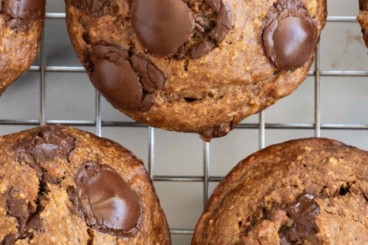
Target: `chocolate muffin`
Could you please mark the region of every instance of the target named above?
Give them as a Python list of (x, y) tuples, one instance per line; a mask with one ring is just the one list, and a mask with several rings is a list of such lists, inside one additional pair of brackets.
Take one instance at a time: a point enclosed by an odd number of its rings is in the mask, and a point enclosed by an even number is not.
[(0, 137), (0, 240), (2, 245), (15, 244), (169, 244), (170, 240), (167, 222), (151, 182), (142, 163), (130, 152), (116, 143), (107, 139), (99, 138), (89, 133), (75, 129), (61, 126), (46, 126)]
[(45, 12), (45, 0), (2, 0), (0, 3), (0, 48), (1, 55), (0, 62), (0, 96), (6, 88), (31, 66), (37, 53), (43, 25)]
[(262, 110), (293, 91), (306, 78), (320, 34), (326, 20), (326, 0), (204, 0), (93, 0), (66, 0), (67, 26), (73, 45), (93, 84), (113, 106), (139, 122), (169, 130), (200, 133), (203, 139), (208, 140), (225, 135), (247, 116)]
[(360, 8), (359, 14), (357, 17), (358, 20), (362, 28), (363, 38), (367, 47), (368, 47), (368, 0), (359, 0), (359, 10)]
[(368, 244), (368, 152), (354, 148), (333, 140), (312, 138), (292, 141), (271, 146), (252, 155), (239, 163), (225, 178), (214, 191), (195, 229), (192, 244), (283, 244)]

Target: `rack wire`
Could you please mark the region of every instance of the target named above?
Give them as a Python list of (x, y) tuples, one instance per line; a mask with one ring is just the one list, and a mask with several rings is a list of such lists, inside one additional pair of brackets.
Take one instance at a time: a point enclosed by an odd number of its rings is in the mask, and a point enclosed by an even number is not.
[[(210, 150), (211, 144), (203, 141), (203, 175), (197, 176), (191, 176), (155, 175), (155, 169), (156, 163), (155, 148), (156, 142), (155, 129), (135, 122), (115, 121), (108, 121), (102, 120), (101, 113), (101, 95), (96, 90), (95, 97), (95, 116), (94, 120), (59, 120), (47, 119), (46, 114), (46, 72), (60, 72), (81, 73), (85, 72), (82, 66), (48, 66), (45, 59), (45, 40), (47, 37), (43, 34), (40, 47), (40, 61), (39, 66), (32, 66), (29, 71), (38, 72), (40, 76), (39, 80), (40, 92), (40, 115), (38, 120), (22, 119), (15, 120), (11, 119), (0, 119), (0, 125), (11, 125), (34, 126), (46, 124), (61, 124), (73, 126), (94, 126), (96, 135), (101, 136), (103, 127), (142, 127), (147, 128), (148, 146), (148, 171), (150, 176), (154, 182), (194, 182), (203, 183), (203, 200), (205, 204), (210, 194), (209, 184), (213, 182), (219, 182), (224, 176), (210, 176), (211, 161)], [(318, 47), (315, 57), (314, 68), (309, 72), (309, 76), (314, 78), (314, 123), (267, 123), (265, 112), (259, 113), (258, 123), (242, 123), (236, 128), (241, 129), (258, 129), (259, 143), (259, 149), (264, 148), (266, 144), (266, 130), (273, 129), (294, 130), (301, 130), (305, 129), (314, 130), (314, 134), (317, 138), (321, 136), (321, 130), (368, 130), (368, 124), (325, 123), (321, 123), (321, 77), (368, 77), (368, 71), (362, 70), (321, 70), (320, 65), (321, 53)], [(356, 16), (328, 16), (327, 23), (335, 22), (342, 23), (356, 22)], [(193, 229), (171, 228), (171, 234), (185, 234), (189, 235), (193, 233)], [(65, 19), (65, 13), (46, 13), (46, 19)]]

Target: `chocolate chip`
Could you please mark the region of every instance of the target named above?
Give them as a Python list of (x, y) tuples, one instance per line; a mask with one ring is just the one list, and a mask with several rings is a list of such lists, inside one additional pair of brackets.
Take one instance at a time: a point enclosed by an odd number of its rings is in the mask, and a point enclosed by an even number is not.
[(102, 232), (108, 233), (116, 235), (127, 236), (134, 234), (138, 229), (140, 224), (142, 208), (139, 197), (136, 192), (134, 192), (130, 186), (115, 170), (108, 166), (95, 163), (85, 163), (77, 172), (75, 180), (77, 185), (76, 196), (74, 202), (76, 206), (83, 214), (86, 222), (89, 226)]
[(303, 244), (304, 239), (309, 239), (318, 232), (318, 228), (316, 224), (316, 218), (320, 211), (318, 204), (314, 201), (315, 197), (310, 194), (305, 194), (298, 198), (296, 202), (290, 205), (285, 208), (286, 213), (293, 222), (292, 226), (282, 226), (280, 230), (279, 229), (280, 243), (281, 245), (294, 244)]
[(113, 104), (121, 106), (128, 107), (132, 109), (139, 109), (141, 102), (143, 94), (143, 89), (141, 85), (137, 76), (128, 61), (120, 57), (119, 59), (114, 62), (107, 59), (96, 59), (93, 61), (95, 66), (92, 78), (91, 80), (94, 86)]
[(224, 123), (224, 124), (217, 125), (213, 127), (202, 132), (200, 136), (203, 140), (208, 142), (209, 141), (214, 137), (221, 137), (229, 133), (233, 127), (234, 127), (232, 122), (231, 122), (228, 124)]
[(223, 1), (219, 0), (206, 0), (207, 4), (209, 4), (217, 13), (217, 20), (216, 27), (211, 31), (210, 35), (214, 41), (218, 44), (222, 42), (223, 41), (230, 30), (232, 26), (232, 16), (230, 6)]
[(16, 147), (16, 151), (19, 159), (28, 163), (36, 161), (38, 163), (52, 160), (56, 157), (67, 158), (70, 153), (74, 147), (74, 139), (72, 136), (68, 135), (54, 127), (50, 126), (41, 129), (35, 137), (26, 138), (19, 143)]
[(93, 17), (100, 17), (114, 12), (114, 7), (115, 9), (117, 5), (113, 5), (114, 0), (72, 0), (71, 3), (73, 6), (79, 9), (85, 13)]
[(16, 239), (16, 235), (14, 234), (8, 234), (10, 235), (6, 235), (1, 244), (4, 245), (11, 245), (15, 244)]
[(139, 56), (134, 55), (131, 60), (132, 62), (132, 66), (135, 70), (140, 76), (141, 78), (141, 82), (147, 92), (152, 93), (158, 89), (163, 89), (166, 79), (162, 71), (161, 71), (149, 61)]
[(30, 214), (35, 211), (32, 207), (32, 206), (28, 204), (28, 202), (24, 199), (19, 198), (19, 193), (20, 192), (15, 189), (10, 189), (6, 196), (6, 200), (7, 208), (9, 215), (17, 218), (18, 222), (18, 228), (20, 232), (24, 232), (25, 227), (29, 218)]
[(222, 42), (230, 31), (232, 27), (232, 15), (230, 5), (224, 0), (206, 0), (205, 3), (217, 14), (215, 27), (210, 31), (207, 38), (198, 44), (192, 47), (189, 53), (189, 57), (193, 59), (197, 59), (202, 57), (206, 55)]
[(207, 40), (202, 42), (198, 45), (193, 47), (190, 52), (190, 58), (194, 59), (198, 59), (209, 53), (214, 47), (216, 45), (212, 42)]
[(153, 0), (149, 1), (141, 0), (133, 0), (132, 5), (131, 13), (133, 27), (139, 39), (143, 46), (156, 55), (163, 56), (173, 55), (174, 59), (183, 59), (187, 57), (194, 59), (201, 58), (210, 52), (223, 41), (232, 27), (232, 15), (230, 6), (226, 0), (206, 0), (196, 7), (192, 6), (193, 10), (189, 9), (182, 0)]
[(65, 173), (53, 173), (52, 175), (48, 173), (47, 168), (45, 165), (49, 166), (51, 164), (57, 164), (59, 163), (52, 161), (56, 158), (65, 158), (68, 162), (69, 154), (73, 151), (75, 142), (75, 138), (67, 134), (60, 130), (56, 127), (52, 126), (48, 126), (41, 129), (36, 135), (22, 139), (15, 147), (16, 156), (18, 161), (24, 162), (27, 164), (37, 172), (37, 176), (41, 179), (45, 179), (46, 181), (54, 184), (58, 183), (63, 176), (61, 176)]
[(146, 48), (153, 53), (160, 56), (167, 56), (175, 53), (181, 45), (185, 43), (192, 32), (194, 28), (194, 22), (192, 14), (190, 10), (182, 0), (133, 0), (131, 11), (131, 15), (132, 25), (136, 33), (138, 38), (145, 48)]
[(93, 84), (113, 105), (132, 110), (147, 111), (155, 104), (155, 98), (154, 94), (157, 89), (163, 89), (166, 79), (162, 71), (145, 58), (135, 55), (130, 56), (127, 51), (110, 45), (94, 45), (90, 55), (90, 68), (86, 65), (90, 75)]
[[(28, 238), (32, 237), (34, 231), (42, 231), (42, 223), (41, 219), (39, 215), (44, 208), (43, 203), (44, 198), (45, 200), (43, 187), (41, 187), (35, 202), (37, 206), (34, 206), (29, 202), (25, 199), (19, 197), (19, 189), (11, 188), (6, 194), (6, 200), (7, 214), (17, 219), (17, 227), (18, 231), (17, 234), (10, 234), (6, 236), (2, 242), (2, 244), (15, 244), (16, 240)], [(40, 179), (40, 186), (44, 185)]]
[(304, 64), (310, 57), (313, 54), (317, 44), (317, 29), (312, 19), (308, 15), (302, 4), (301, 0), (294, 0), (287, 4), (283, 1), (271, 9), (265, 20), (265, 26), (263, 32), (263, 42), (265, 53), (277, 68), (285, 70), (294, 69), (303, 66)]
[(45, 8), (45, 0), (9, 0), (4, 2), (2, 7), (0, 11), (4, 12), (7, 24), (10, 28), (22, 30), (23, 31), (28, 29), (32, 23), (33, 20), (39, 19), (44, 16)]

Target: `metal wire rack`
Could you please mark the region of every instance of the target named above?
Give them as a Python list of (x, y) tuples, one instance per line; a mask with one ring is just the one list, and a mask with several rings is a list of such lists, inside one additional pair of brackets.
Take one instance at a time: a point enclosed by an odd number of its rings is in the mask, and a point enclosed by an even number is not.
[[(47, 36), (43, 35), (40, 47), (40, 61), (38, 66), (32, 66), (29, 71), (39, 73), (40, 101), (39, 105), (40, 115), (38, 120), (24, 119), (6, 119), (0, 118), (0, 125), (7, 125), (36, 126), (46, 124), (61, 124), (73, 126), (91, 126), (95, 127), (95, 133), (101, 137), (103, 127), (143, 127), (147, 128), (148, 145), (148, 170), (150, 175), (154, 182), (194, 182), (203, 183), (203, 199), (205, 204), (208, 199), (210, 190), (209, 185), (212, 182), (219, 182), (224, 176), (214, 176), (210, 175), (211, 160), (210, 151), (211, 143), (203, 143), (203, 175), (199, 176), (185, 176), (159, 175), (155, 174), (156, 159), (155, 152), (156, 138), (155, 133), (155, 129), (147, 126), (132, 122), (118, 121), (108, 121), (102, 120), (101, 113), (101, 100), (98, 91), (95, 95), (95, 116), (94, 120), (60, 120), (46, 119), (46, 91), (45, 87), (46, 81), (46, 72), (56, 72), (83, 73), (85, 69), (81, 66), (50, 66), (46, 63), (45, 56), (45, 40)], [(314, 123), (267, 123), (265, 113), (263, 112), (259, 113), (258, 123), (241, 123), (237, 129), (258, 129), (259, 145), (260, 149), (266, 146), (266, 130), (272, 129), (299, 130), (307, 129), (314, 130), (314, 134), (317, 138), (321, 136), (321, 130), (368, 130), (368, 124), (348, 124), (344, 123), (336, 124), (325, 124), (321, 123), (321, 77), (344, 77), (348, 78), (355, 77), (368, 77), (368, 71), (364, 70), (321, 70), (320, 65), (321, 53), (319, 47), (315, 56), (314, 68), (309, 72), (309, 76), (314, 78)], [(335, 22), (341, 23), (356, 22), (356, 16), (328, 16), (328, 23)], [(193, 229), (171, 228), (171, 234), (185, 234), (189, 235), (193, 233)], [(65, 19), (65, 13), (46, 13), (46, 19)]]

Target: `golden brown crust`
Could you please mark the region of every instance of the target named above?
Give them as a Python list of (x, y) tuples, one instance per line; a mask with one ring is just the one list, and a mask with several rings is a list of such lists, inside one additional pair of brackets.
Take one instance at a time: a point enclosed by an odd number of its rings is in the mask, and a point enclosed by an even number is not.
[[(0, 144), (1, 153), (0, 160), (0, 242), (12, 236), (22, 234), (22, 244), (117, 244), (141, 244), (145, 241), (149, 244), (170, 244), (170, 237), (166, 219), (151, 181), (148, 176), (142, 163), (129, 151), (113, 141), (95, 136), (86, 132), (63, 126), (45, 126), (1, 137)], [(87, 224), (71, 199), (70, 189), (78, 188), (75, 179), (78, 170), (84, 163), (94, 162), (111, 167), (127, 182), (132, 190), (138, 194), (142, 206), (141, 217), (141, 222), (138, 226), (138, 231), (132, 235), (126, 236), (115, 236), (105, 232), (100, 232)], [(68, 142), (62, 140), (61, 152), (68, 148), (64, 156), (47, 154), (45, 158), (42, 154), (36, 154), (37, 148), (31, 146), (27, 143), (46, 132), (51, 132), (50, 142), (41, 143), (43, 149), (52, 151), (55, 146), (55, 142), (49, 143), (64, 134), (69, 138)], [(17, 203), (28, 203), (28, 206), (37, 208), (28, 208), (34, 211), (33, 217), (39, 216), (41, 221), (37, 228), (26, 228), (21, 232), (19, 215), (23, 212), (11, 213), (13, 200), (18, 200)], [(42, 179), (40, 173), (26, 154), (27, 149), (33, 149), (33, 156), (42, 169)], [(27, 223), (27, 227), (33, 225)], [(12, 209), (17, 210), (16, 206)]]
[(17, 2), (15, 1), (3, 1), (2, 12), (0, 8), (0, 51), (1, 55), (0, 64), (0, 95), (4, 92), (6, 88), (20, 76), (30, 68), (38, 52), (39, 44), (44, 22), (44, 10), (39, 10), (42, 12), (42, 16), (35, 18), (36, 19), (31, 18), (24, 20), (26, 27), (12, 26), (8, 24), (8, 17), (4, 12), (4, 8), (6, 2)]
[(357, 19), (359, 22), (361, 26), (363, 35), (363, 38), (367, 47), (368, 47), (368, 1), (366, 0), (359, 0), (359, 13), (357, 17)]
[(224, 179), (214, 191), (203, 213), (196, 226), (192, 244), (239, 244), (246, 241), (246, 244), (280, 244), (279, 232), (282, 226), (289, 222), (289, 217), (285, 213), (285, 206), (294, 202), (302, 195), (306, 193), (314, 195), (320, 211), (316, 219), (318, 231), (313, 238), (320, 244), (347, 243), (354, 240), (358, 244), (365, 244), (368, 240), (368, 230), (366, 226), (368, 210), (366, 199), (368, 192), (368, 182), (365, 177), (368, 172), (368, 153), (333, 140), (312, 138), (292, 141), (271, 146), (252, 155), (240, 162)]
[[(155, 103), (149, 111), (143, 112), (135, 111), (120, 107), (117, 108), (139, 122), (170, 130), (200, 133), (204, 139), (208, 140), (212, 137), (219, 137), (225, 135), (244, 118), (261, 110), (273, 104), (279, 99), (293, 92), (307, 75), (313, 56), (302, 67), (292, 71), (278, 71), (264, 53), (262, 43), (262, 34), (263, 22), (269, 10), (277, 0), (269, 1), (265, 0), (257, 1), (226, 0), (232, 10), (234, 27), (220, 45), (206, 56), (196, 60), (191, 59), (177, 60), (169, 58), (163, 59), (145, 52), (136, 37), (132, 28), (129, 17), (129, 1), (111, 1), (118, 5), (118, 13), (114, 15), (104, 15), (98, 18), (89, 16), (79, 9), (73, 6), (72, 0), (66, 0), (67, 24), (69, 33), (76, 52), (82, 63), (86, 64), (86, 51), (91, 49), (91, 44), (102, 41), (117, 45), (126, 50), (131, 50), (155, 64), (166, 75), (167, 79), (164, 89), (155, 91)], [(317, 27), (318, 36), (325, 23), (326, 15), (326, 0), (303, 0), (304, 5)]]

